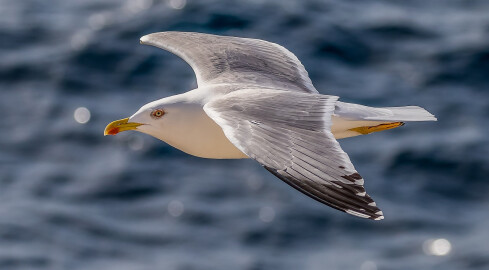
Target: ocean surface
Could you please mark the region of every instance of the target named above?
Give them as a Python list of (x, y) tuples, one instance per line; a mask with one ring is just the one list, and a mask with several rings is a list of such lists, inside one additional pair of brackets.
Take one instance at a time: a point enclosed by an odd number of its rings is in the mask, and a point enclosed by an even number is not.
[[(280, 0), (226, 1), (168, 0), (94, 0), (74, 1), (0, 0), (0, 270), (75, 270), (262, 270), (266, 269), (351, 270), (489, 269), (489, 0), (382, 0)], [(192, 89), (196, 86), (194, 74), (185, 62), (168, 52), (139, 44), (139, 37), (149, 33), (168, 30), (193, 31), (264, 39), (281, 44), (297, 55), (308, 71), (315, 86), (321, 93), (341, 96), (342, 101), (375, 106), (420, 105), (436, 115), (439, 122), (410, 123), (399, 129), (341, 140), (342, 146), (366, 181), (366, 189), (384, 212), (386, 219), (378, 222), (356, 218), (325, 206), (296, 191), (250, 160), (208, 160), (189, 156), (147, 135), (131, 132), (104, 137), (103, 130), (107, 123), (130, 115), (147, 102)]]

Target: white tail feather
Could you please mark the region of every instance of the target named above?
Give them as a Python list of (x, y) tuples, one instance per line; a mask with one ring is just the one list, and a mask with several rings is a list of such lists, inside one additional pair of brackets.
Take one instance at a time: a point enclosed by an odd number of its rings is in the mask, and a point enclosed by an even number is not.
[(392, 121), (437, 121), (437, 118), (426, 110), (418, 106), (405, 106), (403, 107), (389, 107), (381, 108), (391, 111), (392, 115), (368, 117), (364, 120), (369, 120)]
[(335, 108), (334, 115), (352, 120), (375, 121), (390, 121), (394, 122), (415, 121), (437, 121), (436, 117), (423, 108), (416, 106), (394, 107), (375, 108), (356, 104), (340, 102), (338, 101)]

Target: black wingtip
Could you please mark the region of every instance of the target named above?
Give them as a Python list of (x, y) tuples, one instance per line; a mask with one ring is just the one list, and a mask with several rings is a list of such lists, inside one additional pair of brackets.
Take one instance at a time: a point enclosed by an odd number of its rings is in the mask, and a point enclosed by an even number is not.
[[(364, 203), (363, 207), (357, 204), (343, 205), (333, 203), (333, 198), (331, 197), (331, 201), (318, 196), (318, 191), (313, 188), (301, 183), (292, 177), (288, 177), (286, 172), (277, 170), (263, 165), (264, 168), (294, 188), (308, 196), (318, 201), (331, 207), (354, 216), (366, 219), (369, 219), (377, 221), (384, 219), (383, 213), (377, 206), (373, 200), (365, 191), (362, 186), (360, 186), (362, 192), (352, 193), (351, 187), (344, 185), (343, 184), (341, 190), (346, 193), (341, 194), (347, 196), (350, 198), (355, 198), (360, 199)], [(358, 181), (359, 175), (358, 177), (355, 173), (351, 180)], [(353, 206), (357, 206), (354, 208), (349, 208)]]

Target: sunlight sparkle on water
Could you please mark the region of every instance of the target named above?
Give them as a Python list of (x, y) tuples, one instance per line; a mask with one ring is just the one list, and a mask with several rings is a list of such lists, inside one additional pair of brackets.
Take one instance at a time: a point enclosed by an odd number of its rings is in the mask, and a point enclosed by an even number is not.
[(134, 134), (136, 135), (131, 136), (128, 142), (128, 145), (130, 149), (134, 151), (138, 151), (142, 149), (143, 149), (144, 145), (144, 140), (140, 135)]
[(183, 9), (186, 5), (186, 0), (169, 0), (168, 4), (169, 4), (171, 8), (176, 9)]
[(168, 206), (168, 210), (169, 214), (175, 217), (178, 217), (183, 214), (184, 210), (184, 206), (182, 202), (175, 200), (174, 200), (170, 202)]
[(96, 14), (92, 14), (92, 15), (88, 17), (88, 23), (92, 29), (96, 30), (100, 30), (101, 29), (105, 26), (107, 25), (108, 15), (100, 13)]
[(70, 44), (73, 50), (80, 50), (86, 47), (89, 42), (91, 38), (91, 32), (87, 30), (83, 30), (76, 32), (71, 38), (70, 40)]
[(135, 14), (149, 8), (153, 5), (153, 0), (127, 0), (124, 5), (124, 10), (129, 13)]
[(439, 239), (430, 239), (426, 240), (423, 244), (423, 250), (427, 255), (440, 256), (445, 256), (449, 254), (451, 250), (451, 243), (446, 239), (441, 238)]
[(275, 216), (275, 211), (272, 207), (266, 206), (264, 207), (262, 207), (259, 211), (259, 217), (263, 222), (268, 223), (274, 220)]
[(83, 107), (78, 107), (74, 112), (74, 117), (75, 121), (81, 124), (84, 124), (90, 121), (91, 115), (90, 111), (87, 108)]
[(360, 267), (360, 270), (377, 270), (377, 266), (375, 262), (371, 261), (366, 261), (362, 263)]

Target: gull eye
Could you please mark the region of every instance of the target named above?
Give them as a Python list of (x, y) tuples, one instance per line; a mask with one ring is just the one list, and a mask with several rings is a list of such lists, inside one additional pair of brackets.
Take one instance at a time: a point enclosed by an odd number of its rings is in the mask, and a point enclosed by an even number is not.
[(158, 118), (162, 117), (165, 113), (164, 111), (160, 109), (155, 109), (157, 110), (152, 111), (151, 116), (154, 118)]

